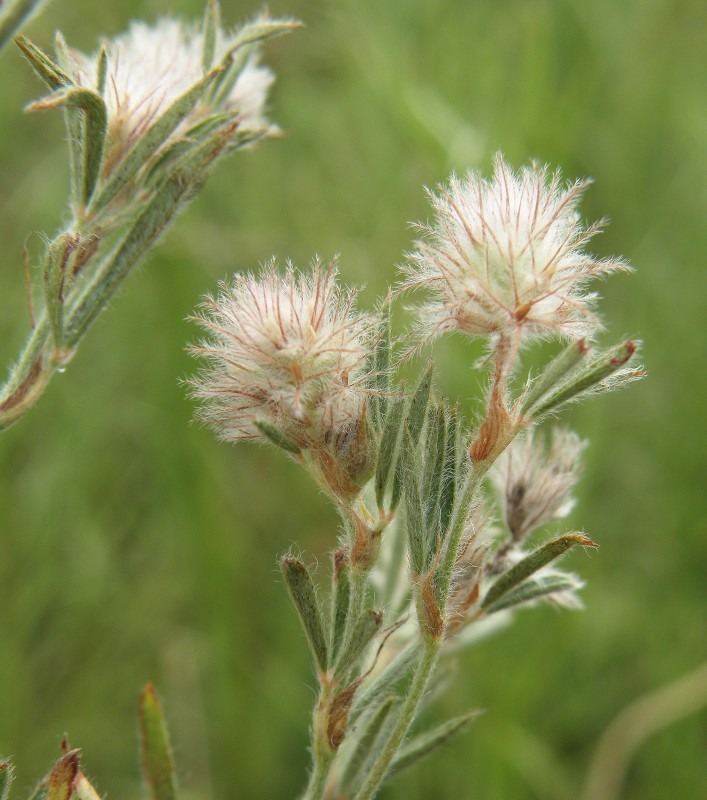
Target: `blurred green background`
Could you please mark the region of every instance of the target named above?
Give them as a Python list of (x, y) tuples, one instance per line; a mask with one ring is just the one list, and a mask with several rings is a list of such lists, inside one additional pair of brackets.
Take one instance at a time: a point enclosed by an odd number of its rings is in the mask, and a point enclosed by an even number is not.
[[(279, 74), (270, 108), (287, 136), (227, 162), (95, 326), (64, 375), (57, 375), (38, 407), (0, 440), (0, 751), (17, 762), (19, 789), (29, 788), (57, 755), (60, 735), (67, 730), (99, 788), (113, 798), (135, 797), (139, 783), (135, 714), (139, 688), (152, 679), (166, 701), (186, 797), (292, 798), (303, 785), (314, 687), (305, 645), (276, 569), (276, 555), (295, 542), (322, 562), (336, 539), (336, 517), (302, 472), (268, 448), (225, 446), (190, 421), (194, 410), (177, 380), (195, 370), (183, 347), (197, 332), (185, 318), (203, 295), (234, 270), (252, 269), (274, 253), (304, 266), (313, 254), (340, 254), (344, 280), (365, 285), (364, 301), (371, 304), (391, 280), (414, 236), (405, 222), (429, 216), (422, 185), (435, 185), (452, 169), (489, 168), (492, 153), (501, 148), (516, 165), (533, 158), (561, 166), (568, 177), (594, 176), (581, 210), (590, 220), (607, 214), (612, 224), (593, 246), (601, 254), (624, 254), (638, 269), (601, 285), (610, 337), (642, 335), (650, 379), (572, 411), (571, 423), (592, 442), (573, 520), (602, 545), (595, 555), (575, 554), (569, 563), (587, 578), (586, 612), (525, 611), (510, 630), (464, 654), (450, 692), (435, 713), (449, 715), (471, 706), (489, 709), (464, 739), (404, 775), (384, 797), (572, 800), (601, 731), (628, 702), (698, 666), (707, 657), (704, 320), (705, 186), (704, 7), (696, 0), (509, 0), (377, 2), (373, 0), (272, 0), (271, 12), (301, 17), (307, 28), (267, 46), (265, 59)], [(28, 328), (21, 254), (25, 241), (36, 253), (42, 231), (53, 232), (62, 218), (67, 179), (60, 114), (23, 115), (20, 108), (42, 90), (12, 46), (0, 56), (0, 359), (12, 360)], [(651, 737), (633, 764), (624, 793), (627, 800), (698, 797), (703, 777), (707, 717), (702, 711)], [(97, 36), (119, 33), (131, 16), (201, 15), (199, 0), (116, 0), (110, 3), (54, 2), (26, 31), (47, 49), (57, 27), (72, 44), (92, 50)], [(481, 384), (471, 365), (478, 351), (447, 340), (434, 347), (441, 385), (468, 405)], [(234, 23), (256, 12), (257, 2), (224, 0), (224, 17)]]

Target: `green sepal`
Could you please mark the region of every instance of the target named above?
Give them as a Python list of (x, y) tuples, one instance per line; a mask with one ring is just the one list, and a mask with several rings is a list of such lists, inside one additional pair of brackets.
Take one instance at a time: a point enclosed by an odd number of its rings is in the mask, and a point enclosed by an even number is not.
[(407, 423), (410, 433), (413, 446), (417, 446), (425, 421), (427, 413), (427, 409), (430, 398), (433, 372), (433, 365), (431, 364), (420, 378), (411, 398), (409, 409), (407, 415)]
[(420, 490), (417, 459), (409, 427), (405, 425), (403, 435), (403, 452), (401, 460), (403, 473), (402, 480), (404, 490), (407, 534), (411, 568), (414, 575), (419, 576), (423, 574), (427, 560), (427, 541), (425, 517)]
[(481, 604), (481, 608), (486, 610), (493, 605), (514, 588), (518, 586), (540, 569), (558, 558), (574, 546), (599, 547), (592, 540), (580, 533), (569, 533), (548, 542), (538, 548), (513, 566), (499, 577), (486, 594)]
[(74, 81), (48, 56), (38, 47), (23, 35), (18, 35), (14, 40), (38, 76), (47, 86), (50, 90), (54, 91), (60, 88), (74, 85)]
[(384, 508), (386, 490), (390, 480), (391, 472), (394, 472), (398, 450), (398, 445), (402, 424), (405, 401), (403, 397), (397, 397), (392, 400), (390, 408), (386, 417), (381, 436), (374, 480), (376, 499), (379, 510)]
[(77, 173), (76, 182), (79, 188), (79, 200), (85, 205), (91, 197), (100, 173), (107, 130), (107, 111), (105, 102), (100, 94), (90, 89), (73, 86), (61, 88), (51, 95), (33, 103), (27, 107), (28, 111), (46, 110), (59, 107), (84, 112), (83, 121), (80, 116), (66, 120), (72, 134), (79, 137), (74, 155)]
[(167, 728), (160, 701), (152, 684), (147, 684), (141, 693), (139, 708), (140, 745), (143, 773), (150, 800), (177, 800), (177, 786), (175, 765)]
[(582, 338), (569, 344), (553, 357), (538, 376), (530, 383), (522, 399), (521, 411), (524, 415), (551, 389), (571, 372), (588, 356), (590, 349), (586, 339)]
[[(582, 363), (580, 367), (571, 372), (567, 379), (551, 390), (534, 405), (528, 409), (528, 416), (537, 421), (558, 410), (567, 403), (575, 401), (590, 393), (615, 388), (610, 379), (631, 361), (640, 344), (629, 340), (605, 350)], [(640, 377), (640, 373), (632, 373), (625, 376), (625, 383)]]
[(488, 605), (485, 609), (486, 614), (490, 614), (539, 599), (546, 598), (559, 592), (575, 591), (582, 586), (577, 578), (568, 574), (557, 572), (528, 579), (503, 595), (495, 602)]
[(90, 211), (95, 214), (102, 210), (154, 155), (170, 135), (186, 117), (224, 68), (219, 66), (210, 71), (173, 102), (167, 109), (147, 130), (137, 141), (115, 168), (112, 175), (100, 192), (96, 195), (90, 206)]
[(284, 450), (295, 455), (300, 455), (302, 451), (300, 447), (294, 442), (281, 430), (274, 425), (263, 419), (256, 419), (254, 423), (259, 432), (264, 436), (272, 443)]
[(479, 711), (470, 711), (464, 714), (444, 722), (428, 731), (418, 734), (401, 747), (392, 763), (391, 770), (397, 772), (414, 764), (462, 732), (480, 713)]
[(331, 660), (335, 661), (343, 640), (348, 619), (351, 587), (351, 573), (347, 548), (341, 548), (333, 554), (332, 587), (332, 609), (330, 642)]
[(79, 768), (79, 750), (75, 749), (66, 753), (57, 761), (52, 770), (47, 781), (46, 790), (46, 800), (69, 800), (73, 791), (73, 783), (77, 775)]
[(221, 23), (221, 15), (220, 6), (218, 0), (207, 0), (203, 26), (203, 42), (202, 65), (205, 72), (211, 69), (214, 60), (218, 33)]
[(98, 93), (102, 96), (104, 96), (107, 76), (108, 56), (107, 46), (103, 43), (100, 48), (97, 60), (96, 75), (96, 85)]
[(324, 631), (322, 611), (316, 596), (315, 588), (308, 570), (301, 561), (287, 554), (281, 559), (280, 566), (285, 582), (298, 614), (316, 664), (321, 672), (326, 672), (329, 664), (329, 657), (327, 643)]
[(14, 768), (10, 762), (5, 760), (0, 760), (0, 800), (8, 800), (9, 794), (14, 778)]
[(334, 672), (335, 677), (345, 676), (349, 671), (355, 667), (368, 646), (379, 630), (382, 623), (382, 613), (367, 608), (361, 615), (357, 621), (345, 646), (336, 661)]

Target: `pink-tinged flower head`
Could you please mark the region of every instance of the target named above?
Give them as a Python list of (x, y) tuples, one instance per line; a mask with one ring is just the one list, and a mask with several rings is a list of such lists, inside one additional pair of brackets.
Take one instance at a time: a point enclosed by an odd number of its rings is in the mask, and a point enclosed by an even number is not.
[(491, 473), (494, 485), (498, 495), (504, 519), (514, 541), (519, 541), (539, 526), (567, 515), (575, 504), (571, 492), (582, 471), (581, 455), (587, 443), (569, 429), (553, 428), (550, 443), (532, 427), (525, 437), (517, 440), (499, 459)]
[(206, 298), (203, 315), (197, 320), (211, 337), (192, 350), (209, 361), (209, 369), (192, 382), (192, 394), (204, 402), (199, 416), (216, 430), (222, 439), (229, 441), (262, 437), (255, 421), (263, 421), (281, 431), (300, 448), (320, 448), (338, 439), (364, 418), (368, 359), (376, 318), (355, 312), (355, 292), (345, 292), (336, 284), (336, 265), (323, 266), (315, 261), (310, 272), (302, 273), (289, 264), (285, 275), (279, 275), (271, 263), (262, 276), (236, 275), (230, 285), (223, 285), (217, 298)]
[(576, 208), (586, 181), (563, 185), (560, 174), (534, 164), (515, 173), (499, 154), (495, 160), (493, 180), (489, 180), (472, 171), (463, 179), (452, 176), (448, 185), (429, 195), (436, 215), (432, 226), (419, 225), (423, 235), (405, 268), (407, 287), (427, 287), (434, 299), (418, 309), (419, 329), (426, 339), (446, 331), (459, 330), (475, 336), (522, 334), (525, 338), (554, 336), (587, 337), (599, 326), (592, 310), (597, 295), (586, 293), (586, 284), (591, 278), (629, 267), (620, 259), (596, 259), (583, 250), (588, 240), (599, 231), (599, 223), (584, 227)]
[[(162, 18), (153, 26), (134, 20), (125, 33), (105, 42), (105, 75), (101, 78), (101, 50), (89, 55), (73, 50), (66, 50), (71, 76), (78, 84), (102, 92), (108, 112), (109, 140), (119, 154), (130, 146), (181, 96), (202, 79), (207, 71), (204, 65), (206, 40), (201, 26), (187, 24), (178, 19)], [(269, 89), (275, 77), (268, 68), (258, 65), (257, 53), (246, 60), (234, 80), (229, 80), (227, 91), (202, 97), (171, 137), (176, 138), (211, 114), (219, 112), (237, 112), (237, 123), (240, 130), (277, 131), (265, 118), (264, 109)], [(235, 44), (240, 31), (228, 32), (218, 29), (216, 36), (212, 61), (215, 66), (222, 63)], [(264, 22), (264, 18), (251, 23), (254, 27)]]

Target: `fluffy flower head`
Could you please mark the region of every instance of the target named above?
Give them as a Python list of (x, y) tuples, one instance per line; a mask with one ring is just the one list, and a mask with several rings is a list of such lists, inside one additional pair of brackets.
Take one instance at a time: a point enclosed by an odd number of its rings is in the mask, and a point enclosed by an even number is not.
[(514, 541), (519, 541), (542, 524), (566, 516), (575, 504), (570, 494), (580, 475), (582, 467), (580, 457), (587, 444), (572, 431), (562, 428), (553, 428), (550, 445), (532, 428), (523, 439), (518, 439), (499, 459), (492, 472), (492, 478), (500, 501), (503, 517)]
[(584, 227), (576, 208), (586, 182), (563, 185), (560, 174), (534, 164), (514, 173), (500, 154), (496, 157), (492, 181), (472, 171), (463, 180), (452, 175), (449, 185), (430, 195), (436, 217), (432, 226), (419, 226), (423, 236), (405, 269), (407, 274), (406, 287), (425, 287), (432, 292), (432, 301), (418, 309), (421, 333), (428, 338), (445, 331), (460, 330), (475, 336), (504, 335), (580, 337), (590, 335), (599, 323), (591, 310), (596, 296), (584, 291), (589, 278), (628, 267), (619, 259), (596, 259), (584, 251), (584, 245), (599, 229), (599, 224)]
[[(121, 151), (132, 145), (169, 107), (176, 100), (203, 78), (207, 71), (205, 60), (206, 38), (202, 28), (171, 18), (162, 18), (153, 26), (134, 20), (125, 33), (105, 42), (102, 49), (90, 55), (66, 49), (65, 53), (70, 62), (71, 77), (80, 85), (96, 90), (103, 95), (107, 107), (110, 139), (114, 148)], [(229, 74), (224, 92), (199, 101), (172, 136), (178, 136), (209, 115), (217, 112), (230, 111), (238, 112), (238, 124), (241, 129), (274, 130), (264, 117), (264, 106), (274, 75), (268, 68), (258, 65), (256, 54), (244, 62), (238, 74)], [(213, 65), (221, 63), (236, 44), (240, 31), (227, 32), (220, 29), (215, 30)], [(260, 19), (251, 24), (257, 26)]]
[(199, 322), (211, 337), (193, 349), (194, 354), (208, 358), (210, 368), (192, 383), (192, 394), (205, 402), (199, 416), (217, 430), (222, 439), (231, 441), (260, 437), (256, 421), (262, 420), (276, 427), (301, 448), (320, 447), (344, 434), (364, 417), (367, 373), (366, 364), (376, 319), (354, 311), (355, 293), (342, 291), (335, 282), (336, 268), (333, 263), (326, 268), (316, 261), (309, 273), (300, 273), (290, 264), (284, 276), (277, 273), (271, 263), (262, 276), (236, 275), (231, 285), (223, 285), (217, 298), (207, 298)]

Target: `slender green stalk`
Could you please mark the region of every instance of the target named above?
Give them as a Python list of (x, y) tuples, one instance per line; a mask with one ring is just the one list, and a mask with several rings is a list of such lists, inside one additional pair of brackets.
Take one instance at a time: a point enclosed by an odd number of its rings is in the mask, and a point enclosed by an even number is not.
[(410, 727), (416, 715), (423, 697), (430, 678), (436, 666), (443, 642), (437, 638), (426, 642), (422, 654), (394, 728), (380, 753), (372, 765), (366, 781), (353, 800), (370, 800), (375, 794), (385, 778), (392, 762)]
[(307, 788), (302, 796), (302, 800), (321, 800), (325, 791), (330, 765), (335, 756), (336, 752), (329, 743), (328, 734), (329, 713), (332, 696), (332, 687), (331, 683), (323, 682), (313, 719), (312, 734), (312, 757), (313, 763)]

